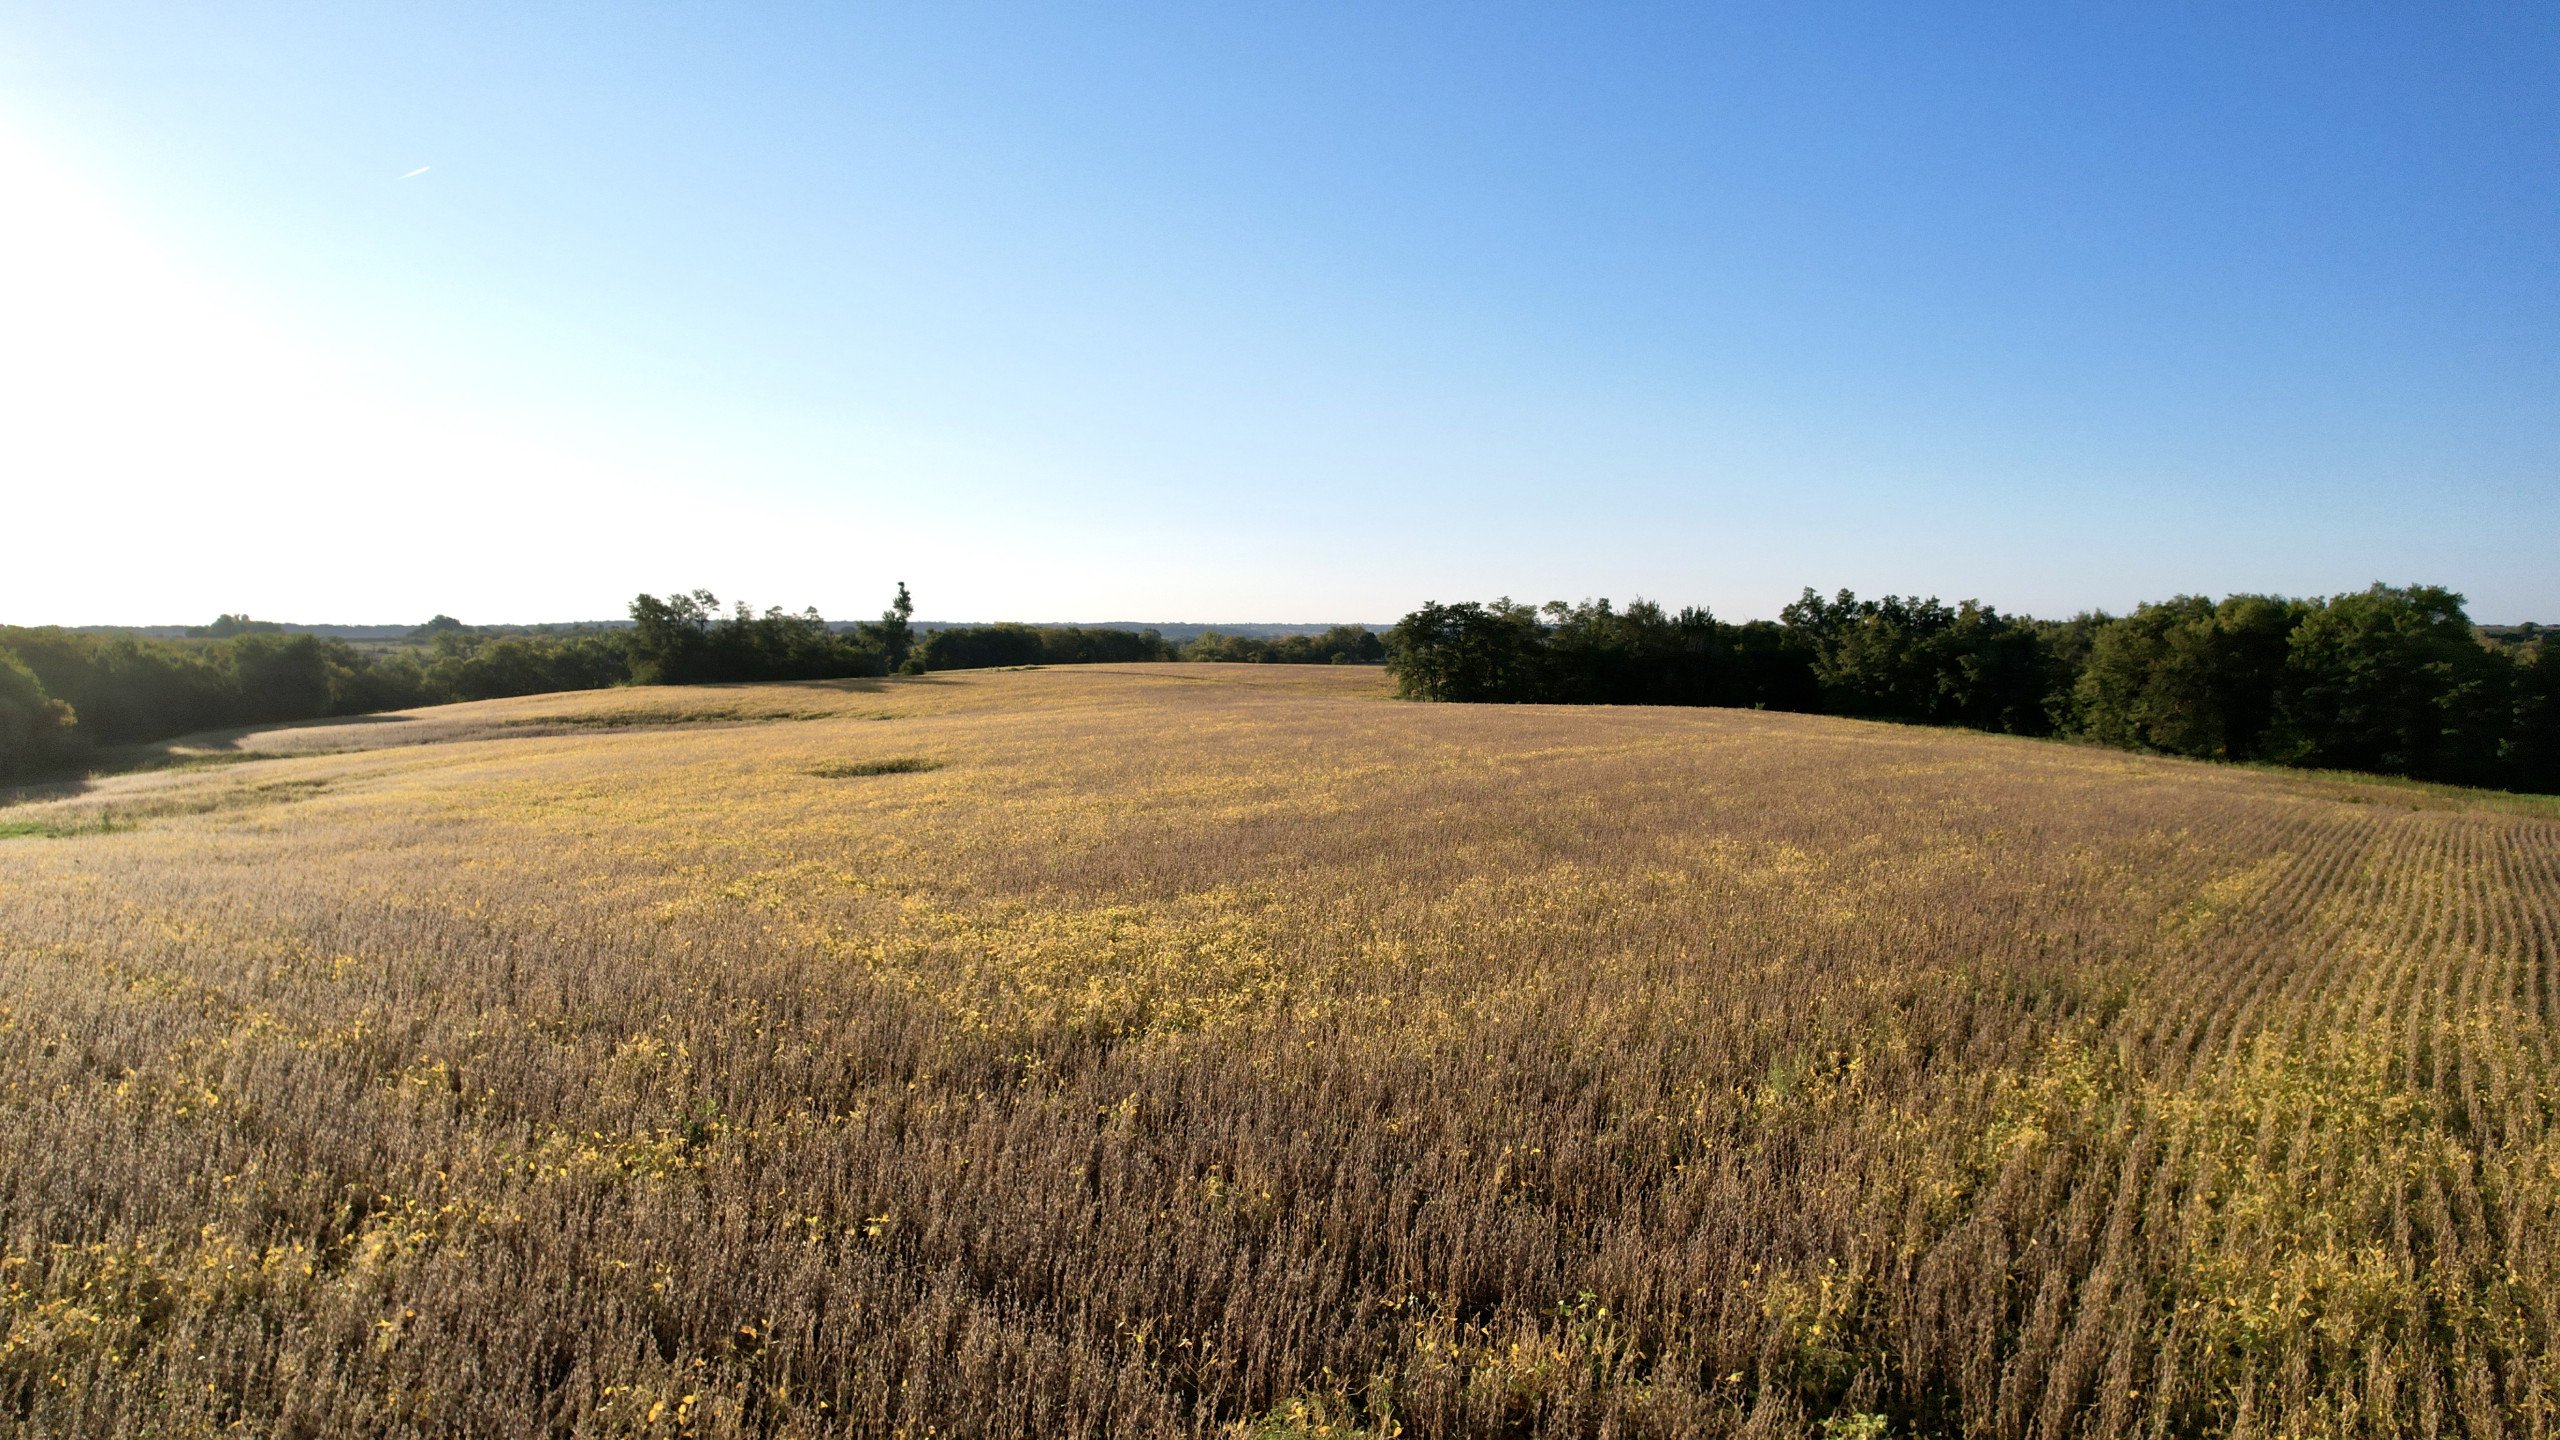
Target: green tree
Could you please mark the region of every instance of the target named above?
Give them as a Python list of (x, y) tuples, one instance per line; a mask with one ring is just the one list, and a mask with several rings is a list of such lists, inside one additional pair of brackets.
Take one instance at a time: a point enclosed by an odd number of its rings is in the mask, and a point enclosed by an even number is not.
[(0, 627), (0, 646), (14, 653), (40, 680), (48, 694), (69, 704), (76, 714), (79, 733), (92, 743), (105, 746), (131, 744), (233, 723), (240, 719), (236, 679), (222, 663), (223, 649), (214, 645), (163, 642), (125, 635), (89, 635), (54, 627), (30, 628)]
[(1546, 698), (1546, 633), (1535, 610), (1504, 597), (1489, 605), (1473, 602), (1445, 606), (1431, 601), (1404, 617), (1389, 634), (1387, 666), (1401, 696), (1419, 700), (1521, 702)]
[(2068, 732), (2078, 729), (2079, 704), (2077, 688), (2091, 660), (2097, 637), (2116, 622), (2106, 612), (2083, 612), (2063, 621), (2028, 621), (2038, 636), (2043, 672), (2041, 707), (2048, 730)]
[(286, 627), (276, 622), (254, 620), (245, 613), (226, 613), (221, 614), (210, 626), (190, 627), (185, 633), (191, 638), (225, 639), (240, 635), (254, 633), (271, 633), (283, 631)]
[(2377, 583), (2365, 591), (2332, 597), (2307, 613), (2292, 632), (2270, 732), (2269, 755), (2293, 764), (2372, 771), (2465, 783), (2496, 783), (2500, 749), (2513, 725), (2513, 666), (2481, 643), (2457, 593), (2435, 586), (2394, 587)]
[(1650, 600), (1637, 599), (1620, 611), (1604, 598), (1573, 605), (1552, 601), (1540, 611), (1546, 623), (1546, 683), (1551, 698), (1589, 703), (1698, 705), (1730, 703), (1731, 669), (1729, 631), (1705, 609), (1692, 606), (1672, 615)]
[(867, 627), (869, 636), (884, 652), (889, 668), (902, 667), (913, 652), (915, 641), (911, 620), (914, 608), (908, 589), (902, 580), (897, 582), (895, 597), (875, 626)]
[(317, 717), (333, 713), (333, 702), (344, 689), (338, 673), (346, 668), (343, 657), (312, 635), (251, 632), (234, 636), (222, 650), (239, 693), (237, 718), (244, 723), (269, 723)]
[(934, 671), (1048, 664), (1049, 649), (1039, 628), (1014, 622), (991, 625), (943, 628), (929, 633), (915, 653)]
[(56, 757), (70, 737), (76, 717), (71, 706), (50, 696), (36, 674), (7, 651), (0, 651), (0, 780), (20, 778)]
[(664, 600), (646, 592), (635, 597), (628, 611), (633, 625), (625, 637), (631, 677), (636, 684), (682, 684), (704, 679), (711, 647), (710, 629), (719, 601), (710, 591), (698, 589), (688, 594), (675, 594)]
[(1189, 661), (1239, 663), (1336, 664), (1382, 663), (1387, 656), (1384, 640), (1363, 626), (1336, 625), (1316, 635), (1295, 634), (1267, 638), (1226, 634), (1211, 629), (1178, 648), (1164, 646), (1165, 654)]
[(2203, 758), (2248, 759), (2263, 755), (2278, 696), (2286, 675), (2293, 631), (2311, 608), (2302, 602), (2267, 595), (2232, 595), (2218, 604), (2196, 595), (2147, 604), (2096, 632), (2075, 691), (2074, 728), (2106, 744)]
[(719, 617), (717, 597), (704, 589), (663, 599), (643, 593), (630, 606), (632, 624), (622, 638), (631, 678), (637, 683), (672, 684), (832, 678), (885, 673), (884, 652), (867, 639), (838, 635), (813, 608), (793, 614), (774, 606), (759, 614), (740, 601), (727, 617)]
[(552, 640), (510, 636), (475, 644), (467, 642), (444, 644), (423, 675), (418, 687), (439, 701), (472, 700), (561, 691), (603, 688), (629, 679), (628, 661), (622, 647), (601, 636), (575, 636)]
[(2502, 750), (2502, 769), (2508, 783), (2520, 789), (2560, 794), (2560, 632), (2544, 632), (2523, 650), (2516, 664), (2512, 723)]
[(1845, 589), (1828, 602), (1809, 589), (1781, 615), (1811, 649), (1825, 709), (1838, 713), (2040, 734), (2052, 724), (2047, 713), (2048, 667), (2036, 627), (1971, 599), (1951, 607), (1937, 600), (1892, 596), (1863, 602)]

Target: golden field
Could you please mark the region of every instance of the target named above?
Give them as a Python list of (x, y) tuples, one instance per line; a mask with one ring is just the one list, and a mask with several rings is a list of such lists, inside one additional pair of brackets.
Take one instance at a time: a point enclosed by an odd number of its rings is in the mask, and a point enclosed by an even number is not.
[(2559, 809), (2409, 785), (2217, 768), (2047, 743), (1752, 712), (1429, 706), (1390, 702), (1374, 670), (1173, 665), (543, 696), (273, 731), (194, 749), (204, 764), (37, 793), (0, 818), (0, 1430), (29, 1435), (1691, 1436), (2549, 1435), (2560, 1418)]

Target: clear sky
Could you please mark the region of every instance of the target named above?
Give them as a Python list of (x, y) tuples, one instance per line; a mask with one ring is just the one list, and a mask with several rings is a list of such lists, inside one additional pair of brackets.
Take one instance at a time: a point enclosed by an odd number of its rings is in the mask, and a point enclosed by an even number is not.
[(518, 620), (616, 615), (634, 590), (688, 588), (858, 617), (905, 578), (929, 617), (1386, 621), (1425, 598), (1642, 596), (1765, 617), (1803, 586), (1970, 596), (2045, 615), (2189, 591), (2328, 592), (2386, 578), (2453, 585), (2483, 621), (2560, 618), (2560, 9), (2547, 5), (1039, 5), (0, 3), (0, 621), (198, 621), (224, 609), (305, 621)]

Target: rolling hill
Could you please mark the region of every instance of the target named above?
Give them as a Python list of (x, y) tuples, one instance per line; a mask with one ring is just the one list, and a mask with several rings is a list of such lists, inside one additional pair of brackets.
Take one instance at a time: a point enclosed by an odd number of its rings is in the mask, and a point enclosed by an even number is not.
[(2541, 1434), (2560, 1416), (2559, 806), (2395, 782), (2218, 767), (2045, 742), (1749, 711), (1398, 704), (1374, 670), (1189, 664), (539, 696), (182, 741), (168, 769), (34, 792), (0, 812), (1, 1412), (26, 1434), (1332, 1436)]

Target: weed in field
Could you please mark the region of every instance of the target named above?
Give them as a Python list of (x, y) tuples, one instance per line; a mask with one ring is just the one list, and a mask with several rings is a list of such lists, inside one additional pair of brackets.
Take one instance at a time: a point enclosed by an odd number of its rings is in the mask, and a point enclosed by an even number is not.
[(941, 768), (945, 762), (937, 759), (911, 756), (871, 760), (838, 762), (819, 766), (808, 772), (821, 778), (854, 778), (883, 775), (918, 773)]

